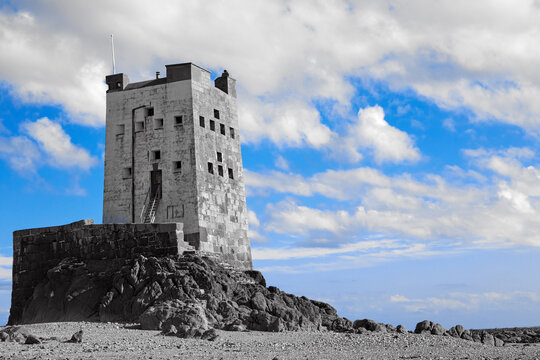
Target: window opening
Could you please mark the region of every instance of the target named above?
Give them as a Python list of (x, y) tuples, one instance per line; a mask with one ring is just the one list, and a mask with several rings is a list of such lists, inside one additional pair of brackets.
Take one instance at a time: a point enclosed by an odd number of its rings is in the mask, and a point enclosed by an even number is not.
[(214, 118), (216, 119), (220, 119), (220, 117), (219, 110), (215, 109), (214, 110)]
[(173, 164), (173, 170), (176, 172), (180, 172), (181, 170), (181, 161), (174, 161)]
[(233, 138), (235, 138), (235, 133), (234, 128), (230, 127), (230, 134), (231, 138), (235, 139)]
[(217, 160), (218, 162), (222, 162), (223, 161), (222, 158), (222, 154), (221, 152), (217, 152)]
[(214, 120), (210, 120), (209, 122), (210, 126), (210, 130), (215, 131), (215, 122)]
[(205, 120), (203, 116), (200, 116), (199, 119), (200, 126), (204, 128), (205, 126)]
[(183, 116), (181, 115), (174, 117), (175, 125), (182, 125), (183, 123)]
[(147, 116), (154, 116), (154, 108), (152, 107), (148, 107), (150, 108), (146, 108), (146, 112)]
[(159, 150), (155, 150), (153, 151), (152, 152), (152, 160), (160, 160), (161, 158), (161, 151)]
[(118, 124), (120, 125), (116, 125), (116, 134), (119, 135), (123, 135), (125, 131), (125, 125), (123, 124)]
[(218, 174), (223, 177), (223, 167), (222, 165), (218, 165)]
[(131, 178), (132, 174), (132, 168), (130, 167), (126, 167), (124, 168), (123, 169), (122, 174), (124, 179), (129, 178)]
[(154, 129), (161, 129), (163, 128), (163, 124), (164, 124), (163, 118), (158, 118), (154, 119)]
[(135, 122), (135, 131), (138, 132), (144, 131), (145, 128), (144, 123), (143, 121), (139, 121)]
[(208, 171), (210, 174), (214, 174), (213, 168), (213, 164), (210, 162), (208, 162)]
[(224, 124), (220, 124), (220, 133), (223, 135), (225, 135), (225, 126)]
[(234, 179), (233, 170), (234, 169), (228, 168), (228, 175), (230, 179)]

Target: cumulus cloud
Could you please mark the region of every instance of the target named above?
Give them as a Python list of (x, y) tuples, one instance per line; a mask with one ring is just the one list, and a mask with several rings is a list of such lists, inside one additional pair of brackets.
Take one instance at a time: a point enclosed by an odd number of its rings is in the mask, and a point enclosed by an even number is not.
[(481, 172), (490, 167), (493, 171), (487, 182), (469, 181), (450, 182), (437, 175), (429, 174), (416, 179), (406, 174), (388, 176), (375, 169), (367, 167), (340, 171), (330, 170), (307, 177), (277, 172), (261, 174), (248, 171), (245, 176), (249, 192), (265, 191), (305, 197), (318, 195), (330, 199), (342, 201), (342, 205), (327, 209), (305, 205), (298, 199), (289, 198), (268, 206), (265, 230), (281, 234), (295, 234), (303, 238), (314, 238), (323, 233), (332, 238), (334, 243), (347, 242), (357, 235), (376, 233), (391, 237), (398, 237), (468, 246), (495, 247), (519, 245), (540, 246), (540, 170), (538, 166), (524, 164), (518, 158), (531, 155), (524, 149), (507, 149), (503, 151), (477, 150), (468, 153), (476, 153), (475, 164)]
[(59, 124), (52, 121), (47, 118), (41, 118), (34, 122), (27, 122), (22, 125), (23, 130), (33, 139), (38, 143), (41, 150), (46, 156), (51, 166), (62, 168), (78, 168), (86, 170), (93, 166), (97, 163), (97, 159), (89, 154), (87, 150), (73, 144), (70, 137), (62, 128)]
[[(64, 131), (60, 124), (54, 122), (46, 118), (41, 118), (34, 122), (27, 122), (22, 124), (21, 129), (24, 134), (10, 137), (0, 137), (0, 158), (6, 161), (10, 167), (23, 176), (31, 176), (36, 175), (38, 168), (46, 164), (54, 167), (63, 169), (78, 168), (83, 170), (87, 170), (97, 164), (97, 158), (89, 154), (87, 150), (72, 143), (70, 136)], [(83, 190), (79, 188), (78, 193), (80, 194)]]
[(318, 148), (328, 143), (332, 132), (321, 120), (312, 104), (319, 99), (328, 99), (346, 107), (354, 92), (350, 78), (363, 77), (379, 79), (395, 89), (409, 88), (447, 108), (470, 108), (477, 118), (514, 124), (535, 133), (540, 129), (540, 102), (540, 75), (536, 68), (540, 52), (536, 44), (540, 27), (538, 20), (540, 9), (531, 2), (516, 5), (511, 1), (493, 2), (486, 0), (473, 2), (462, 0), (446, 3), (417, 0), (393, 3), (337, 0), (330, 2), (281, 0), (272, 2), (235, 0), (227, 2), (165, 1), (160, 4), (168, 11), (155, 11), (154, 4), (124, 0), (112, 4), (103, 0), (91, 2), (37, 1), (17, 1), (18, 12), (3, 8), (0, 14), (0, 42), (4, 55), (0, 61), (0, 75), (23, 100), (61, 104), (75, 121), (91, 125), (103, 124), (104, 92), (103, 78), (110, 69), (108, 34), (115, 33), (119, 70), (130, 74), (134, 80), (150, 77), (156, 64), (191, 61), (218, 71), (225, 67), (237, 78), (241, 93), (239, 106), (245, 141), (256, 142), (268, 139), (284, 146), (312, 146)]
[(345, 137), (336, 141), (336, 151), (345, 153), (351, 160), (355, 162), (363, 158), (358, 149), (368, 149), (372, 151), (375, 159), (378, 163), (389, 162), (416, 161), (420, 159), (420, 153), (407, 133), (400, 130), (390, 125), (384, 118), (384, 110), (379, 106), (360, 109), (358, 113), (357, 121), (349, 127)]
[(16, 136), (12, 137), (0, 137), (0, 157), (8, 163), (10, 167), (16, 171), (21, 175), (25, 176), (34, 175), (39, 164), (39, 161), (42, 156), (36, 144), (25, 136)]

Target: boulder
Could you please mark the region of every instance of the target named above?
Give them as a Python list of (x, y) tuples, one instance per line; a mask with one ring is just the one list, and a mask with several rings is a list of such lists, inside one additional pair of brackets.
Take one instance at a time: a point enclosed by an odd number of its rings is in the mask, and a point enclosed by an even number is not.
[(31, 335), (29, 331), (25, 327), (19, 326), (11, 326), (3, 329), (0, 333), (0, 338), (2, 342), (12, 342), (25, 343), (27, 338), (27, 337)]
[(427, 333), (431, 333), (434, 323), (428, 320), (424, 320), (424, 321), (417, 323), (414, 333), (418, 334)]
[(25, 341), (24, 344), (40, 344), (41, 342), (37, 337), (31, 334), (27, 336)]
[(81, 343), (83, 338), (83, 331), (82, 329), (80, 330), (72, 335), (72, 337), (66, 342), (71, 343)]
[(397, 326), (396, 331), (399, 333), (406, 334), (407, 332), (407, 331), (406, 327), (400, 324), (400, 325)]
[(481, 337), (481, 342), (486, 345), (495, 346), (495, 341), (493, 335), (490, 334), (486, 332), (482, 332)]
[(184, 302), (177, 299), (163, 302), (158, 305), (149, 307), (139, 318), (142, 330), (160, 330), (174, 326), (179, 330), (181, 325), (205, 331), (209, 328), (205, 312), (200, 303), (189, 301)]
[(361, 320), (355, 320), (353, 324), (353, 329), (363, 328), (370, 331), (376, 332), (380, 332), (385, 331), (385, 327), (371, 319), (363, 319)]
[(436, 335), (443, 335), (446, 333), (446, 329), (441, 325), (437, 323), (434, 323), (431, 330), (431, 334)]
[(461, 336), (461, 338), (465, 340), (474, 341), (474, 339), (470, 331), (468, 330), (464, 330)]

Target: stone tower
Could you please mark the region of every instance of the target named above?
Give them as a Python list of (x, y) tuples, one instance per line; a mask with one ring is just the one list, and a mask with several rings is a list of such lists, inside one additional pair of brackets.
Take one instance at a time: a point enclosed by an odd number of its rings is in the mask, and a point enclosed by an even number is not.
[(166, 65), (166, 77), (160, 77), (158, 72), (155, 79), (130, 84), (127, 75), (121, 73), (107, 76), (105, 171), (104, 184), (103, 223), (183, 223), (184, 240), (196, 250), (221, 254), (225, 261), (242, 268), (252, 268), (250, 246), (247, 234), (247, 214), (238, 121), (235, 81), (226, 71), (212, 83), (209, 71), (191, 63)]

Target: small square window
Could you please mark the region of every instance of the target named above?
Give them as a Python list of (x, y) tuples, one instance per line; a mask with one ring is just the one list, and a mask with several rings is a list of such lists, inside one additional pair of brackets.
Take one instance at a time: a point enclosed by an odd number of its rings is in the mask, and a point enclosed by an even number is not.
[(161, 151), (159, 150), (155, 150), (151, 152), (152, 156), (151, 159), (155, 161), (157, 161), (161, 159)]
[(219, 110), (215, 109), (214, 110), (214, 118), (216, 119), (220, 119), (220, 117)]
[(234, 140), (235, 136), (235, 132), (234, 128), (230, 127), (230, 134), (231, 138), (233, 138)]
[(223, 161), (222, 158), (222, 154), (221, 152), (217, 152), (217, 160), (218, 162), (222, 162)]
[(132, 174), (132, 168), (130, 167), (124, 167), (122, 171), (122, 176), (124, 179), (129, 178), (131, 178)]
[(118, 124), (120, 125), (116, 125), (116, 135), (123, 135), (125, 131), (125, 125), (123, 124)]
[(163, 118), (155, 118), (154, 121), (154, 129), (163, 129), (163, 125), (164, 123)]
[(214, 174), (213, 168), (213, 164), (210, 162), (208, 162), (208, 171), (210, 174)]
[(144, 131), (145, 128), (144, 124), (146, 124), (142, 121), (138, 121), (136, 122), (135, 123), (135, 132), (139, 132)]
[(205, 126), (205, 118), (202, 116), (200, 116), (199, 119), (200, 126), (204, 128)]
[(176, 172), (180, 172), (182, 167), (181, 161), (174, 161), (173, 164), (173, 171)]
[(174, 117), (174, 121), (175, 125), (183, 125), (183, 116), (181, 115)]
[(210, 120), (209, 122), (210, 128), (210, 130), (215, 131), (215, 122), (214, 120)]
[(230, 179), (234, 179), (233, 170), (232, 168), (228, 168), (228, 175)]
[(220, 133), (223, 135), (225, 135), (225, 126), (224, 124), (220, 124)]
[(222, 176), (223, 178), (223, 167), (222, 165), (218, 165), (218, 172), (219, 176)]
[(154, 116), (154, 108), (152, 107), (148, 107), (150, 108), (146, 108), (146, 115), (149, 116)]

